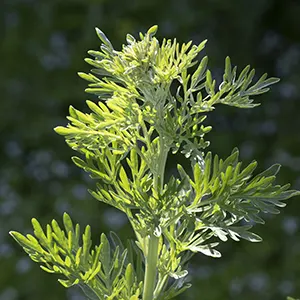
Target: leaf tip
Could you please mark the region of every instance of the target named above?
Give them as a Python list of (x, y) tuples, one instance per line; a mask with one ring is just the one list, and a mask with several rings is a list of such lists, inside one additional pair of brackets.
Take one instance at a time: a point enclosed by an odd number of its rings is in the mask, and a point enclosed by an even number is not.
[(12, 231), (9, 231), (9, 235), (13, 237), (14, 237), (14, 235), (18, 232), (14, 231), (10, 230)]
[(158, 25), (156, 25), (152, 26), (148, 31), (147, 34), (151, 36), (154, 36), (156, 33), (158, 29)]
[(38, 220), (36, 218), (32, 218), (31, 221), (31, 222), (33, 225), (38, 224), (39, 224)]
[(67, 128), (63, 126), (58, 126), (54, 128), (54, 130), (57, 134), (61, 135), (65, 135), (68, 134), (69, 131), (68, 128)]

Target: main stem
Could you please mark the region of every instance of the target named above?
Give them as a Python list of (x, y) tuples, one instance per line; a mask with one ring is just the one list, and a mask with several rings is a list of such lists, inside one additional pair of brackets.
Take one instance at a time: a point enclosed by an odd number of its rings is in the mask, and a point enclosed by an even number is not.
[[(152, 233), (148, 237), (148, 246), (147, 251), (145, 255), (145, 274), (144, 283), (143, 300), (154, 300), (154, 292), (156, 287), (157, 273), (158, 256), (159, 238)], [(158, 188), (163, 189), (165, 165), (167, 158), (168, 153), (168, 149), (166, 149), (163, 138), (160, 136), (160, 150), (158, 159), (157, 164), (157, 173), (154, 178), (154, 189), (159, 193)]]
[(157, 274), (157, 270), (158, 252), (159, 238), (153, 235), (152, 234), (149, 238), (148, 243), (148, 252), (146, 258), (145, 274), (144, 287), (143, 300), (153, 300), (153, 296), (155, 287)]

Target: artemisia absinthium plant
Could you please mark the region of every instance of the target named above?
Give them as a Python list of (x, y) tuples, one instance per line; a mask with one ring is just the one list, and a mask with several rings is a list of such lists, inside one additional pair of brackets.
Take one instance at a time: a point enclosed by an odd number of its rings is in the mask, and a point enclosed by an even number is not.
[[(89, 82), (86, 92), (98, 96), (100, 102), (86, 101), (91, 113), (84, 113), (70, 106), (68, 119), (70, 123), (65, 127), (56, 127), (54, 131), (64, 136), (69, 146), (79, 153), (80, 157), (73, 157), (73, 162), (96, 180), (96, 189), (89, 191), (93, 197), (114, 207), (125, 213), (135, 233), (136, 240), (127, 242), (126, 248), (115, 233), (108, 235), (102, 234), (99, 246), (92, 247), (90, 227), (86, 227), (81, 238), (79, 225), (74, 226), (67, 212), (63, 217), (64, 229), (54, 220), (43, 230), (36, 218), (32, 219), (34, 235), (23, 235), (15, 231), (9, 232), (29, 255), (33, 261), (38, 262), (44, 271), (63, 275), (59, 282), (67, 288), (78, 284), (89, 299), (126, 300), (165, 300), (173, 298), (191, 286), (185, 282), (187, 273), (186, 264), (195, 252), (214, 257), (222, 256), (216, 249), (219, 241), (247, 239), (252, 242), (260, 242), (261, 238), (250, 231), (253, 223), (264, 223), (261, 213), (279, 213), (278, 207), (286, 206), (282, 201), (298, 194), (296, 190), (289, 190), (289, 185), (274, 185), (275, 177), (280, 167), (277, 163), (258, 175), (252, 175), (257, 165), (255, 161), (244, 167), (239, 160), (239, 151), (235, 148), (226, 160), (203, 150), (210, 144), (203, 137), (211, 130), (211, 126), (204, 125), (206, 114), (214, 110), (216, 104), (224, 104), (241, 108), (251, 108), (259, 105), (252, 102), (252, 97), (267, 92), (270, 85), (277, 82), (278, 78), (267, 78), (266, 73), (253, 84), (255, 71), (248, 66), (238, 73), (236, 67), (231, 67), (230, 57), (226, 57), (223, 81), (218, 87), (207, 65), (209, 59), (205, 56), (198, 63), (196, 58), (205, 46), (206, 40), (195, 46), (192, 41), (181, 45), (175, 40), (165, 39), (161, 43), (154, 37), (158, 26), (153, 26), (137, 40), (130, 33), (126, 37), (127, 44), (118, 52), (101, 30), (95, 29), (102, 43), (99, 51), (88, 51), (92, 58), (85, 59), (93, 68), (89, 74), (79, 73), (81, 77)], [(165, 179), (166, 162), (168, 155), (179, 151), (190, 161), (190, 170), (185, 170), (181, 165), (177, 165), (178, 175)], [(195, 72), (189, 74), (191, 66)]]

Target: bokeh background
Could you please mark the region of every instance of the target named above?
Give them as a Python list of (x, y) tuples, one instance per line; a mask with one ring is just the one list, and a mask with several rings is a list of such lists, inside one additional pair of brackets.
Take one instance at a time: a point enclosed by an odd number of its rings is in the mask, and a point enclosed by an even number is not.
[[(76, 288), (67, 290), (57, 283), (57, 277), (46, 273), (33, 263), (7, 233), (13, 229), (25, 233), (31, 231), (30, 218), (37, 217), (44, 225), (53, 218), (60, 220), (64, 211), (69, 212), (75, 221), (82, 225), (91, 224), (95, 243), (101, 232), (116, 231), (125, 238), (132, 235), (124, 215), (92, 199), (86, 191), (87, 187), (93, 187), (94, 183), (81, 171), (72, 165), (70, 158), (74, 153), (51, 128), (65, 124), (70, 103), (78, 109), (85, 109), (85, 101), (89, 96), (83, 93), (86, 83), (76, 75), (76, 71), (88, 71), (90, 67), (83, 62), (87, 50), (99, 48), (99, 42), (94, 31), (95, 25), (103, 30), (118, 49), (125, 40), (125, 35), (129, 32), (135, 35), (140, 31), (144, 32), (155, 23), (159, 25), (158, 37), (178, 38), (181, 43), (192, 39), (196, 44), (207, 37), (209, 41), (205, 51), (210, 57), (209, 65), (215, 75), (220, 77), (226, 56), (230, 55), (233, 63), (241, 68), (248, 64), (256, 68), (258, 76), (265, 72), (283, 79), (270, 92), (257, 98), (263, 105), (250, 111), (220, 106), (208, 118), (214, 129), (209, 135), (211, 142), (210, 150), (226, 157), (236, 145), (240, 148), (242, 159), (249, 163), (254, 158), (260, 162), (259, 170), (279, 161), (283, 166), (277, 182), (281, 184), (290, 182), (294, 188), (300, 189), (300, 90), (300, 0), (172, 0), (84, 0), (2, 0), (0, 6), (0, 96), (0, 300), (74, 299), (79, 300), (85, 299)], [(264, 242), (259, 244), (227, 242), (220, 247), (224, 257), (217, 260), (199, 255), (194, 257), (190, 271), (193, 288), (177, 299), (202, 299), (213, 300), (236, 299), (250, 300), (254, 299), (269, 300), (285, 299), (287, 294), (300, 297), (300, 197), (291, 199), (280, 215), (268, 217), (266, 226), (256, 226), (255, 231), (264, 238)], [(172, 170), (172, 156), (168, 163)]]

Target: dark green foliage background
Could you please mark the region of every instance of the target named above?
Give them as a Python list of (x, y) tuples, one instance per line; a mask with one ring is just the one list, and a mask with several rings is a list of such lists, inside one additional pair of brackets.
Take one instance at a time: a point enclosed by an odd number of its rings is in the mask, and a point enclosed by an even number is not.
[[(98, 242), (100, 233), (115, 229), (124, 239), (132, 235), (124, 215), (94, 200), (86, 192), (87, 187), (93, 187), (93, 183), (83, 172), (72, 165), (70, 158), (73, 154), (62, 138), (54, 133), (53, 127), (66, 124), (69, 103), (80, 109), (87, 110), (84, 101), (90, 97), (82, 92), (87, 84), (77, 77), (76, 72), (90, 70), (83, 60), (88, 49), (96, 49), (100, 43), (93, 29), (96, 25), (105, 32), (118, 49), (124, 41), (125, 34), (145, 31), (154, 24), (159, 24), (158, 37), (178, 38), (181, 43), (192, 39), (196, 43), (208, 37), (209, 42), (206, 51), (210, 58), (210, 66), (215, 76), (220, 77), (226, 55), (230, 55), (233, 63), (242, 68), (249, 63), (256, 69), (259, 76), (266, 71), (272, 76), (281, 77), (282, 81), (274, 87), (270, 93), (257, 98), (263, 105), (252, 110), (240, 110), (228, 107), (220, 107), (208, 117), (215, 129), (208, 135), (212, 143), (210, 149), (224, 157), (237, 145), (241, 150), (241, 158), (248, 162), (255, 158), (259, 161), (261, 169), (277, 162), (284, 165), (277, 181), (282, 184), (290, 182), (294, 188), (300, 188), (300, 114), (300, 0), (290, 0), (225, 0), (148, 1), (128, 0), (63, 0), (3, 0), (0, 8), (1, 31), (0, 64), (0, 80), (1, 96), (0, 121), (0, 300), (71, 299), (77, 300), (84, 299), (75, 288), (68, 291), (58, 284), (55, 277), (40, 270), (8, 235), (8, 231), (13, 229), (24, 233), (31, 231), (30, 218), (37, 217), (43, 225), (55, 218), (60, 220), (64, 211), (68, 212), (77, 223), (92, 225), (94, 241)], [(198, 255), (193, 259), (190, 271), (193, 288), (182, 295), (180, 299), (201, 299), (205, 300), (242, 299), (280, 300), (287, 295), (300, 296), (300, 206), (299, 197), (291, 200), (280, 216), (270, 217), (266, 225), (256, 227), (256, 232), (264, 237), (264, 243), (258, 244), (228, 242), (220, 247), (224, 257), (216, 260)], [(175, 157), (168, 157), (169, 174), (174, 167)]]

